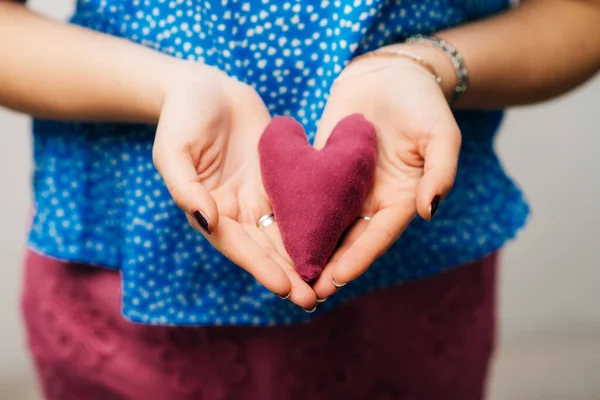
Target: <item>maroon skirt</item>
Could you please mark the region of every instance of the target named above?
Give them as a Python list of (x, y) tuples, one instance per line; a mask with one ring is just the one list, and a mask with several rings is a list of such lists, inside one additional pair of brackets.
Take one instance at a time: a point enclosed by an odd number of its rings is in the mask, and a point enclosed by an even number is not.
[(494, 346), (496, 255), (453, 269), (432, 278), (381, 289), (359, 297), (306, 323), (271, 327), (158, 327), (133, 324), (123, 319), (120, 313), (121, 282), (118, 272), (54, 260), (29, 252), (26, 261), (22, 307), (29, 345), (45, 398), (53, 400), (171, 400), (232, 399), (236, 400), (351, 399), (477, 400), (484, 398), (486, 379)]

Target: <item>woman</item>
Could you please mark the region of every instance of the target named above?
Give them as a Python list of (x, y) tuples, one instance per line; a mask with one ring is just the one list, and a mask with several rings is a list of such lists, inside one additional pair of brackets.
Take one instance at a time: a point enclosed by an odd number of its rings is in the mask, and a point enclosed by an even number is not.
[[(494, 292), (497, 251), (521, 228), (529, 212), (520, 192), (503, 172), (491, 145), (503, 113), (491, 110), (544, 100), (571, 89), (593, 75), (600, 65), (600, 1), (528, 1), (511, 11), (507, 1), (404, 2), (362, 1), (283, 2), (255, 1), (121, 1), (80, 0), (69, 26), (46, 20), (12, 1), (0, 1), (0, 104), (34, 115), (35, 213), (29, 242), (23, 304), (30, 345), (47, 399), (209, 399), (334, 398), (479, 399), (484, 396), (486, 375), (494, 341)], [(313, 287), (300, 280), (283, 248), (277, 225), (257, 223), (264, 216), (272, 223), (271, 208), (260, 179), (257, 142), (271, 115), (286, 114), (298, 119), (319, 148), (341, 117), (360, 111), (377, 129), (379, 147), (375, 183), (364, 208), (364, 217), (354, 225)], [(159, 327), (146, 325), (191, 325), (204, 327)], [(443, 210), (432, 220), (443, 198)]]

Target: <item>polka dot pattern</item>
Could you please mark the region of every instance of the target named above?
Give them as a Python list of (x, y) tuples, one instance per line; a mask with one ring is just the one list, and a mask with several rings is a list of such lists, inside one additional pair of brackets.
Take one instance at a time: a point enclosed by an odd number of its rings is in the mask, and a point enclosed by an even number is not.
[[(206, 325), (264, 325), (300, 322), (364, 292), (395, 283), (425, 277), (498, 249), (524, 225), (529, 211), (520, 191), (505, 174), (493, 151), (493, 138), (502, 117), (502, 112), (460, 112), (455, 113), (464, 136), (456, 186), (431, 224), (417, 218), (399, 241), (358, 280), (349, 284), (316, 313), (310, 315), (264, 289), (250, 275), (224, 258), (188, 225), (183, 213), (176, 207), (152, 163), (151, 150), (155, 127), (142, 125), (64, 123), (38, 120), (34, 121), (34, 185), (36, 212), (30, 235), (30, 245), (41, 253), (58, 258), (122, 270), (124, 294), (123, 313), (130, 320), (151, 324)], [(333, 80), (352, 56), (403, 39), (417, 33), (429, 33), (503, 10), (509, 3), (501, 0), (428, 1), (340, 0), (333, 1), (215, 0), (211, 1), (189, 0), (80, 0), (71, 22), (128, 39), (178, 57), (212, 64), (256, 88), (273, 115), (292, 115), (304, 124), (311, 141)]]

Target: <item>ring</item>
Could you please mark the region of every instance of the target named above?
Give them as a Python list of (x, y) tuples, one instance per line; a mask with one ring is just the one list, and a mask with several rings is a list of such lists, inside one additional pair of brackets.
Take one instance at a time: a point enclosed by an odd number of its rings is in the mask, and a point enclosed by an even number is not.
[(372, 217), (370, 216), (359, 216), (357, 219), (357, 220), (362, 219), (367, 221), (371, 221)]
[(269, 213), (260, 217), (257, 222), (257, 227), (261, 229), (263, 229), (267, 227), (275, 222), (275, 218), (273, 213)]

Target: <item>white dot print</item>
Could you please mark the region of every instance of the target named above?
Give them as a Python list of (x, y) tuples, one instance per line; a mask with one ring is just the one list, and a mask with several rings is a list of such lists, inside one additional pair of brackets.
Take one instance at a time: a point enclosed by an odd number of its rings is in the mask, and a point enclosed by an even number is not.
[[(506, 175), (493, 152), (493, 137), (502, 117), (502, 112), (456, 111), (456, 117), (464, 139), (455, 186), (431, 223), (416, 218), (403, 235), (365, 274), (332, 297), (314, 314), (308, 314), (290, 302), (282, 301), (219, 253), (188, 224), (185, 214), (177, 208), (151, 160), (155, 126), (136, 124), (93, 124), (35, 120), (33, 125), (35, 166), (33, 179), (36, 211), (28, 240), (32, 248), (46, 255), (121, 270), (123, 282), (123, 313), (130, 320), (151, 324), (210, 325), (256, 325), (285, 324), (303, 321), (365, 292), (395, 283), (426, 277), (496, 250), (515, 235), (528, 216), (528, 207), (520, 191)], [(427, 34), (506, 9), (507, 0), (339, 0), (335, 1), (265, 0), (156, 1), (80, 0), (71, 23), (121, 37), (179, 58), (213, 65), (256, 89), (272, 115), (288, 115), (301, 121), (312, 144), (332, 83), (353, 56), (399, 41), (418, 33)]]

